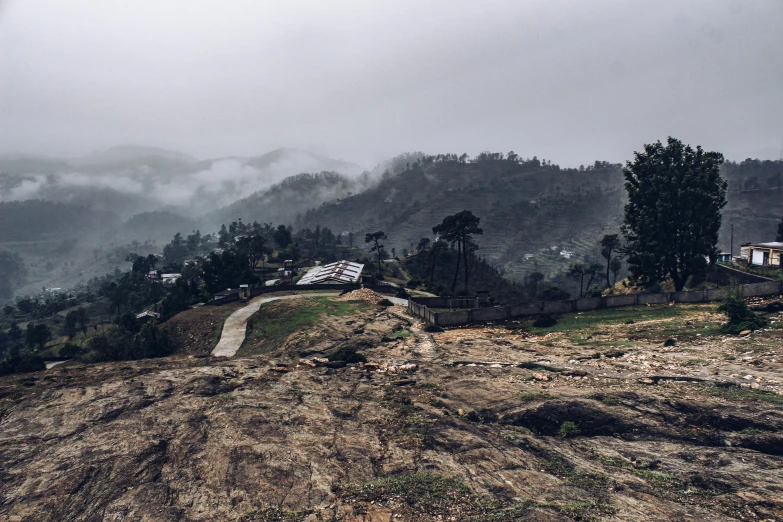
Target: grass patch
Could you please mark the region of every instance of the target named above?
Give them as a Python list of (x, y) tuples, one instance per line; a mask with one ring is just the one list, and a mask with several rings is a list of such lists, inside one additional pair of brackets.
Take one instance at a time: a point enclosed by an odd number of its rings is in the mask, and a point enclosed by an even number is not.
[(232, 401), (236, 400), (236, 396), (231, 393), (223, 393), (207, 398), (208, 401), (217, 402), (225, 402)]
[(612, 506), (595, 502), (571, 502), (559, 503), (527, 501), (511, 504), (490, 497), (477, 495), (460, 480), (427, 473), (414, 473), (393, 476), (380, 479), (360, 485), (338, 486), (335, 491), (342, 497), (352, 499), (355, 513), (364, 514), (368, 503), (381, 504), (391, 501), (404, 502), (416, 513), (425, 513), (431, 516), (453, 516), (452, 520), (468, 520), (474, 522), (496, 522), (521, 521), (529, 519), (531, 509), (539, 508), (553, 511), (579, 521), (592, 521), (617, 512)]
[[(663, 340), (678, 335), (714, 335), (719, 333), (719, 324), (685, 324), (694, 313), (715, 312), (715, 305), (707, 303), (695, 303), (691, 304), (679, 304), (675, 306), (662, 305), (627, 307), (589, 311), (559, 315), (555, 325), (544, 328), (534, 326), (535, 317), (513, 321), (513, 329), (527, 330), (534, 335), (561, 333), (570, 340), (579, 344), (608, 345), (608, 341), (592, 338), (601, 334), (602, 329), (609, 325), (621, 325), (632, 343), (637, 340), (654, 338)], [(652, 325), (638, 324), (648, 321), (664, 321), (659, 324)]]
[(236, 354), (241, 356), (268, 353), (294, 333), (303, 330), (316, 324), (322, 316), (338, 316), (347, 315), (354, 312), (362, 306), (367, 306), (366, 302), (352, 301), (337, 301), (328, 296), (319, 296), (293, 300), (283, 300), (266, 303), (251, 318), (249, 322), (252, 326), (247, 333), (244, 342)]
[(783, 405), (783, 396), (777, 394), (773, 392), (748, 388), (732, 386), (726, 387), (718, 386), (708, 389), (709, 395), (717, 396), (730, 401), (745, 402), (762, 402)]
[(548, 398), (551, 396), (545, 392), (523, 392), (519, 394), (518, 399), (523, 402), (530, 402), (538, 400), (543, 400)]
[(445, 477), (439, 475), (423, 473), (412, 473), (383, 478), (355, 487), (346, 487), (346, 492), (356, 499), (368, 502), (384, 501), (392, 497), (399, 497), (413, 509), (431, 514), (448, 513), (458, 498), (471, 499), (476, 495), (459, 480)]
[(381, 342), (392, 342), (396, 340), (408, 337), (412, 335), (412, 332), (404, 330), (402, 330), (385, 335), (381, 338)]

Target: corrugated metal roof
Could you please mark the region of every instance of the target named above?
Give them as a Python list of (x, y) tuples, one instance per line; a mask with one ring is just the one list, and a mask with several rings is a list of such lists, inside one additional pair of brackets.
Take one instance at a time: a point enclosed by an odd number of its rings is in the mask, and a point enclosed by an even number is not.
[(296, 284), (299, 285), (333, 283), (352, 283), (357, 282), (365, 265), (345, 260), (337, 262), (315, 267), (308, 271)]
[(783, 249), (783, 242), (769, 242), (765, 243), (763, 243), (753, 244), (749, 246), (755, 247), (768, 248), (779, 249)]

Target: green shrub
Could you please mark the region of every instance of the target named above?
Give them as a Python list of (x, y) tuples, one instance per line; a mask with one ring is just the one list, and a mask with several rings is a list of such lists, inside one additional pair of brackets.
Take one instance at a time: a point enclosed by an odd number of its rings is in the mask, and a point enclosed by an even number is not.
[(437, 333), (445, 331), (441, 327), (434, 325), (427, 325), (424, 329), (425, 332), (432, 333)]
[(388, 299), (384, 298), (378, 302), (378, 305), (386, 307), (389, 306), (393, 306), (393, 303)]
[(728, 322), (721, 326), (720, 331), (724, 333), (736, 335), (743, 331), (749, 330), (752, 331), (766, 326), (770, 323), (766, 318), (758, 315), (749, 308), (742, 297), (735, 291), (731, 291), (718, 308), (718, 311), (727, 314)]
[(663, 344), (665, 347), (669, 347), (677, 345), (676, 344), (676, 340), (671, 338), (667, 339), (666, 339)]
[(344, 347), (339, 349), (332, 353), (327, 357), (329, 361), (342, 361), (346, 363), (353, 363), (366, 362), (365, 356), (357, 352), (354, 347)]
[(561, 424), (559, 431), (559, 433), (563, 438), (573, 437), (579, 435), (581, 432), (577, 424), (570, 421), (566, 421)]
[(533, 323), (533, 327), (546, 328), (554, 326), (557, 322), (556, 318), (548, 314), (541, 314)]
[(404, 288), (400, 287), (396, 293), (395, 297), (403, 299), (408, 299), (411, 297), (408, 293)]
[(406, 284), (407, 287), (413, 289), (421, 285), (421, 281), (416, 279), (410, 279)]

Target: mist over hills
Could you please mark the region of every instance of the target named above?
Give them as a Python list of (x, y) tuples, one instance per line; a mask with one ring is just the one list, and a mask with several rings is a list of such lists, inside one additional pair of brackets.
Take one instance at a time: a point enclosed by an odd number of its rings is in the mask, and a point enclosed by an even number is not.
[(283, 148), (253, 157), (226, 157), (199, 161), (185, 154), (152, 147), (121, 146), (80, 158), (62, 159), (23, 155), (7, 155), (0, 157), (0, 201), (39, 199), (70, 203), (113, 212), (125, 219), (139, 213), (165, 209), (191, 217), (205, 214), (270, 186), (290, 176), (305, 172), (333, 171), (351, 177), (362, 173), (362, 168), (355, 164), (296, 149)]

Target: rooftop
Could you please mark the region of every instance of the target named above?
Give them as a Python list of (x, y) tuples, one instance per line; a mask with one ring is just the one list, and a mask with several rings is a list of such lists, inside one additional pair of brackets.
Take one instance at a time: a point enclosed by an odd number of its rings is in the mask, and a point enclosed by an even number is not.
[(321, 266), (317, 266), (308, 271), (297, 283), (299, 285), (316, 284), (333, 283), (352, 283), (357, 282), (365, 265), (345, 260), (336, 262)]

